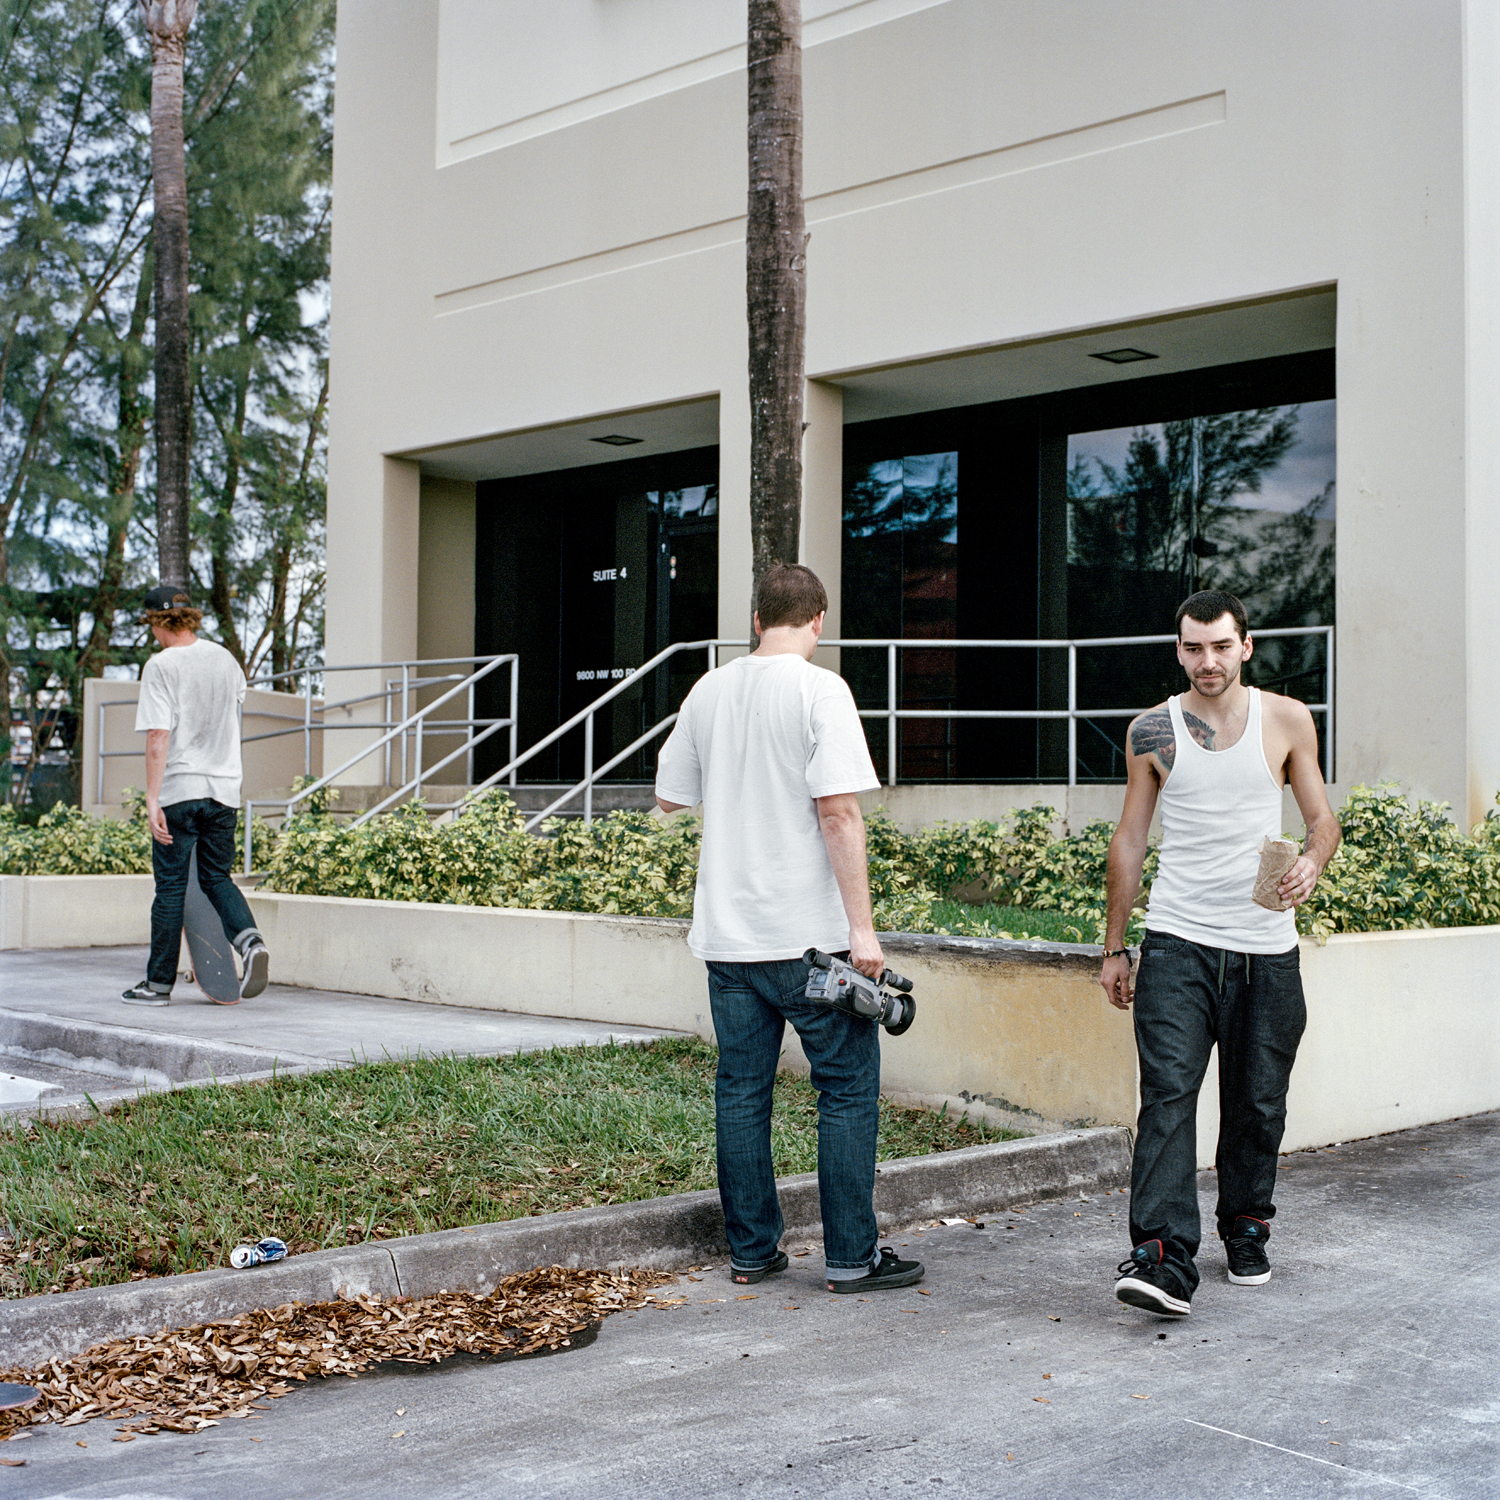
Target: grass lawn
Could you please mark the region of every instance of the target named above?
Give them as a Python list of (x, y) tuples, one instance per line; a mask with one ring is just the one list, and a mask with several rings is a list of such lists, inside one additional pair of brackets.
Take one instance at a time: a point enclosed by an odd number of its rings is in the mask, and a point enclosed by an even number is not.
[[(0, 1215), (13, 1238), (0, 1243), (0, 1294), (13, 1297), (227, 1265), (232, 1246), (274, 1233), (300, 1252), (592, 1205), (629, 1201), (714, 1186), (713, 1048), (697, 1039), (667, 1039), (644, 1046), (577, 1047), (498, 1059), (450, 1057), (383, 1063), (253, 1085), (203, 1087), (149, 1096), (89, 1121), (0, 1126)], [(1016, 1133), (881, 1103), (880, 1158), (885, 1160), (1013, 1137)], [(772, 1150), (778, 1175), (810, 1171), (816, 1166), (816, 1095), (806, 1081), (782, 1076), (777, 1081)]]
[(1082, 919), (1058, 912), (1027, 907), (975, 906), (947, 900), (933, 902), (932, 910), (937, 926), (953, 926), (961, 922), (977, 922), (989, 930), (982, 934), (973, 929), (965, 929), (977, 935), (1076, 943), (1094, 941), (1093, 931), (1085, 931)]

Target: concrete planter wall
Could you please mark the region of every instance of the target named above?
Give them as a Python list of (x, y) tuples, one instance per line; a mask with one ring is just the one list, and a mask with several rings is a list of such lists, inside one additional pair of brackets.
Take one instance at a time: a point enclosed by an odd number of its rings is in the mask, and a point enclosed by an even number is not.
[(141, 944), (150, 942), (150, 914), (154, 885), (151, 875), (84, 875), (80, 876), (0, 876), (0, 949), (42, 949)]
[[(273, 977), (277, 982), (386, 997), (712, 1033), (703, 967), (687, 953), (681, 921), (255, 893), (250, 899), (273, 952)], [(1500, 1010), (1491, 977), (1500, 970), (1500, 927), (1337, 936), (1324, 945), (1302, 944), (1309, 1023), (1292, 1084), (1285, 1149), (1327, 1144), (1500, 1107)], [(1106, 1006), (1096, 983), (1097, 948), (924, 937), (894, 937), (886, 944), (890, 962), (916, 982), (918, 1021), (903, 1038), (882, 1037), (884, 1086), (893, 1093), (981, 1102), (1042, 1122), (1131, 1124), (1137, 1103), (1130, 1019)], [(151, 880), (146, 876), (0, 877), (0, 947), (64, 947), (147, 941)], [(1199, 1113), (1200, 1158), (1211, 1162), (1217, 1115), (1217, 1086), (1211, 1069)], [(788, 1039), (787, 1066), (802, 1065), (794, 1039)]]

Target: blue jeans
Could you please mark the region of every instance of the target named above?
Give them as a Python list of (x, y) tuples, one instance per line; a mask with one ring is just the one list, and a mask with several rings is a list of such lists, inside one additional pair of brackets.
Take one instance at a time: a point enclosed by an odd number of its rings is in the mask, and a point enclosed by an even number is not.
[(230, 877), (234, 854), (237, 810), (207, 798), (175, 803), (161, 808), (174, 842), (167, 846), (152, 839), (155, 891), (151, 916), (151, 949), (146, 979), (155, 987), (169, 993), (177, 976), (190, 857), (197, 847), (199, 884), (221, 919), (226, 935), (232, 942), (255, 930), (254, 919), (242, 893)]
[(1200, 1280), (1194, 1260), (1202, 1236), (1196, 1180), (1196, 1112), (1198, 1095), (1213, 1046), (1218, 1043), (1220, 1122), (1216, 1159), (1218, 1183), (1217, 1228), (1223, 1236), (1241, 1214), (1268, 1221), (1276, 1214), (1273, 1200), (1289, 1079), (1306, 1019), (1297, 947), (1275, 955), (1247, 955), (1148, 931), (1142, 944), (1133, 1011), (1140, 1070), (1141, 1103), (1132, 1169), (1130, 1227), (1132, 1245), (1160, 1239), (1164, 1262), (1190, 1296)]
[(759, 1270), (774, 1259), (784, 1228), (772, 1166), (771, 1125), (773, 1089), (786, 1021), (790, 1021), (802, 1043), (819, 1097), (818, 1176), (826, 1264), (835, 1279), (852, 1279), (875, 1262), (877, 1229), (873, 1205), (880, 1068), (878, 1028), (873, 1022), (804, 998), (808, 967), (800, 960), (753, 963), (708, 963), (710, 999), (719, 1052), (715, 1095), (718, 1180), (732, 1265), (740, 1270)]

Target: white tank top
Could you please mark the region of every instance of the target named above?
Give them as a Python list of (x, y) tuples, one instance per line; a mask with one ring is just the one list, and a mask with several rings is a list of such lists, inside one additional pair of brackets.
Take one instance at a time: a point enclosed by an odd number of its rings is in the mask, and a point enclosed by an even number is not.
[(1285, 952), (1296, 944), (1295, 913), (1268, 911), (1252, 901), (1262, 838), (1281, 836), (1283, 793), (1264, 756), (1260, 691), (1251, 687), (1247, 724), (1241, 739), (1223, 751), (1209, 751), (1197, 742), (1186, 727), (1179, 696), (1167, 700), (1175, 738), (1175, 757), (1159, 800), (1162, 835), (1158, 873), (1152, 885), (1146, 915), (1146, 928), (1230, 951), (1256, 954)]

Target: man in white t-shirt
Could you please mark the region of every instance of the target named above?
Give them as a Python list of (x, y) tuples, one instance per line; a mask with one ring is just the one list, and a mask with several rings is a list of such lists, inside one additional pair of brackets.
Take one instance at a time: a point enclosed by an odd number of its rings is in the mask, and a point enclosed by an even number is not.
[(876, 1023), (806, 998), (805, 950), (812, 948), (843, 955), (866, 976), (879, 979), (885, 962), (873, 925), (863, 822), (856, 794), (879, 787), (850, 689), (839, 676), (811, 664), (828, 605), (824, 587), (807, 567), (780, 565), (766, 572), (757, 590), (755, 620), (759, 648), (698, 680), (659, 758), (655, 796), (664, 813), (703, 803), (703, 833), (689, 948), (707, 964), (711, 1006), (719, 1053), (715, 1098), (718, 1178), (735, 1283), (754, 1284), (788, 1266), (771, 1154), (772, 1095), (786, 1021), (797, 1030), (819, 1098), (819, 1182), (828, 1290), (844, 1293), (908, 1286), (922, 1279), (923, 1266), (879, 1247), (873, 1203), (879, 1094), (879, 1041)]
[(142, 672), (135, 729), (146, 733), (147, 811), (153, 842), (154, 894), (151, 949), (146, 979), (122, 994), (127, 1004), (168, 1005), (177, 972), (190, 859), (196, 847), (199, 884), (214, 907), (242, 963), (241, 997), (260, 995), (268, 980), (269, 956), (244, 897), (231, 878), (241, 783), (240, 710), (247, 689), (244, 673), (227, 649), (196, 636), (203, 617), (183, 590), (161, 585), (146, 595), (146, 621), (162, 651), (148, 660)]

